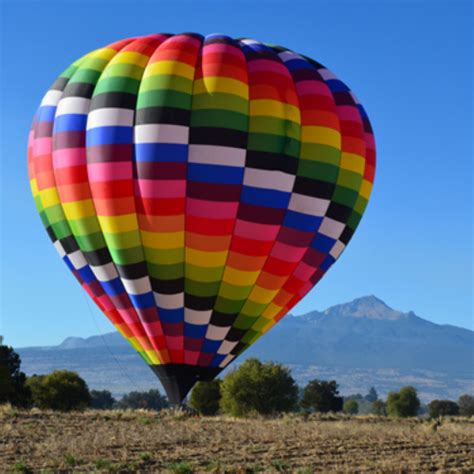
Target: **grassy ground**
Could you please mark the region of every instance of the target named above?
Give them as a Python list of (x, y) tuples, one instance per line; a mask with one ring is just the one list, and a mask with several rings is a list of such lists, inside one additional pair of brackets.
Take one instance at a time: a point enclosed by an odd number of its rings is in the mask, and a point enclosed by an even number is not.
[(141, 411), (112, 411), (63, 414), (36, 410), (28, 411), (17, 411), (10, 408), (0, 408), (0, 472), (167, 472), (184, 474), (194, 472), (234, 472), (239, 473), (262, 472), (421, 472), (433, 471), (446, 472), (474, 472), (474, 419), (445, 419), (441, 423), (417, 420), (395, 420), (371, 417), (311, 416), (305, 420), (302, 416), (290, 415), (277, 419), (265, 419), (197, 418), (174, 412), (158, 414)]

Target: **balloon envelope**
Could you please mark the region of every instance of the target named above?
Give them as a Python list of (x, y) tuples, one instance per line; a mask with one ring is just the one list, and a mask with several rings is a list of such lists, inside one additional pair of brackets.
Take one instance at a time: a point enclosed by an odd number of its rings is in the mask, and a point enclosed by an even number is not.
[(88, 53), (65, 70), (47, 92), (35, 116), (29, 138), (28, 165), (32, 193), (46, 230), (63, 260), (95, 303), (159, 376), (172, 402), (179, 403), (197, 380), (210, 380), (278, 321), (322, 278), (348, 244), (364, 212), (371, 190), (375, 168), (375, 148), (372, 130), (364, 109), (349, 88), (320, 63), (286, 49), (248, 39), (235, 39), (222, 35), (186, 34), (170, 35), (160, 34), (123, 40)]

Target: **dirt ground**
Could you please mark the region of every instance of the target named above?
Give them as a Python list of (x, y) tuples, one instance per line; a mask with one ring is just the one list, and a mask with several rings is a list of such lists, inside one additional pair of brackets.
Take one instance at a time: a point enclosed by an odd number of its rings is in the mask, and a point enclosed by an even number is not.
[(395, 420), (374, 417), (312, 416), (306, 419), (297, 415), (289, 415), (276, 419), (262, 419), (202, 418), (176, 413), (157, 414), (144, 411), (93, 411), (66, 414), (38, 411), (17, 411), (10, 408), (0, 410), (0, 472), (168, 472), (181, 474), (207, 472), (251, 473), (256, 472), (381, 472), (386, 473), (417, 472), (474, 472), (474, 420), (454, 418), (439, 422), (416, 420)]

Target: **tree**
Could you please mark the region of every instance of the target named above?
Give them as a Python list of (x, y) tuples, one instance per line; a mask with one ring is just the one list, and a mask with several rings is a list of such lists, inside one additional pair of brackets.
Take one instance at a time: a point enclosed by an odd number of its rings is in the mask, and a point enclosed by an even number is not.
[(448, 400), (432, 400), (428, 405), (428, 410), (430, 418), (436, 418), (442, 416), (454, 416), (459, 415), (459, 408), (458, 404), (452, 401)]
[(344, 413), (352, 415), (357, 414), (359, 409), (359, 405), (358, 405), (357, 401), (356, 401), (352, 399), (349, 399), (344, 402), (343, 409)]
[(380, 416), (385, 416), (387, 415), (386, 408), (386, 403), (381, 400), (377, 400), (372, 403), (371, 412), (372, 414)]
[(306, 386), (303, 393), (303, 397), (301, 401), (301, 406), (306, 409), (324, 413), (329, 411), (336, 412), (341, 411), (343, 407), (343, 398), (339, 396), (338, 387), (336, 381), (311, 380)]
[(160, 410), (169, 406), (168, 402), (165, 396), (160, 393), (159, 390), (151, 389), (151, 390), (144, 392), (133, 391), (123, 397), (118, 403), (119, 408), (128, 409), (144, 409), (160, 411)]
[(95, 409), (111, 409), (117, 401), (115, 399), (112, 395), (110, 391), (106, 390), (92, 390), (90, 393), (91, 400), (90, 402), (90, 406)]
[(62, 411), (67, 411), (83, 409), (90, 405), (90, 394), (86, 383), (77, 373), (66, 370), (55, 371), (48, 375), (35, 375), (29, 378), (27, 382), (32, 394), (33, 404), (38, 407), (44, 409), (50, 409)]
[(222, 396), (220, 405), (222, 410), (235, 416), (243, 416), (253, 412), (266, 415), (281, 412), (286, 412), (296, 409), (298, 397), (298, 388), (288, 369), (282, 365), (273, 362), (263, 363), (256, 359), (248, 359), (227, 375), (221, 383), (221, 392)]
[(378, 395), (376, 389), (373, 387), (372, 386), (369, 390), (368, 394), (364, 397), (365, 399), (366, 400), (370, 402), (376, 402), (374, 401), (378, 400)]
[(20, 371), (21, 361), (20, 357), (11, 347), (0, 345), (0, 404), (5, 403), (10, 403), (15, 406), (22, 407), (26, 407), (30, 405), (31, 401), (31, 393), (26, 384), (26, 375)]
[(467, 394), (463, 394), (465, 395), (460, 396), (458, 400), (459, 411), (460, 415), (465, 416), (474, 416), (474, 396), (469, 395)]
[(402, 388), (399, 392), (391, 392), (388, 394), (386, 407), (388, 415), (392, 417), (405, 417), (416, 416), (419, 408), (420, 408), (420, 402), (418, 398), (416, 389), (410, 385)]
[(208, 382), (198, 382), (194, 387), (191, 393), (190, 402), (191, 406), (202, 414), (209, 416), (215, 415), (218, 411), (221, 398), (221, 393), (220, 388), (221, 380), (215, 379)]

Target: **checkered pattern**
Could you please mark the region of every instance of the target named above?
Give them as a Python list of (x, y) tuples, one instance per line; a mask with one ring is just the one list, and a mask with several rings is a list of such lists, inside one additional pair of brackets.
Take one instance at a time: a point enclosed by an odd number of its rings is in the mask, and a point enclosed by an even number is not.
[(123, 40), (90, 53), (71, 65), (48, 90), (34, 119), (28, 146), (29, 175), (33, 195), (44, 226), (63, 260), (93, 300), (149, 365), (170, 364), (223, 368), (281, 319), (321, 278), (346, 247), (361, 218), (369, 198), (375, 171), (375, 143), (367, 114), (350, 89), (321, 64), (286, 49), (252, 40), (190, 33), (177, 35), (154, 35)]

